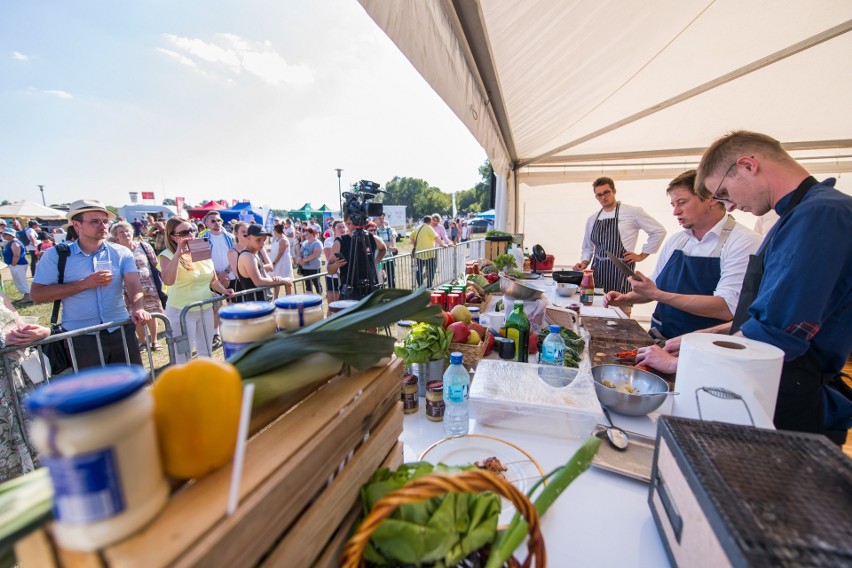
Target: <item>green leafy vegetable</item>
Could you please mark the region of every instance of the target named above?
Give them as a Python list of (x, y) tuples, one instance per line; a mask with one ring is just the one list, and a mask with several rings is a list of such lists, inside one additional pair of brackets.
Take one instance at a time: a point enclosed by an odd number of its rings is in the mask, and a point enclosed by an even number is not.
[[(380, 566), (413, 565), (454, 566), (495, 539), (501, 504), (500, 498), (494, 493), (475, 494), (449, 494), (416, 503), (403, 504), (374, 532), (364, 554), (364, 560)], [(435, 466), (425, 462), (402, 464), (394, 473), (382, 468), (361, 488), (361, 502), (364, 515), (368, 514), (377, 501), (393, 490), (399, 489), (412, 480), (434, 472), (449, 473), (461, 471), (468, 468), (455, 468), (439, 464)]]
[(498, 236), (509, 236), (509, 237), (513, 236), (512, 234), (507, 232), (493, 229), (486, 231), (486, 235), (487, 237)]
[(422, 363), (447, 357), (449, 353), (449, 347), (452, 336), (452, 332), (443, 328), (442, 326), (422, 322), (413, 325), (401, 344), (394, 345), (394, 353), (403, 360), (407, 366), (413, 363)]
[(517, 267), (515, 257), (507, 253), (496, 256), (493, 261), (499, 272), (507, 267)]
[[(543, 516), (565, 489), (581, 474), (588, 468), (601, 443), (601, 439), (591, 436), (583, 444), (565, 465), (558, 468), (534, 485), (528, 493), (530, 497), (545, 479), (549, 482), (533, 503), (539, 515)], [(486, 568), (500, 568), (511, 557), (517, 547), (522, 543), (528, 532), (528, 523), (516, 513), (506, 531), (501, 534), (498, 540), (492, 548)]]

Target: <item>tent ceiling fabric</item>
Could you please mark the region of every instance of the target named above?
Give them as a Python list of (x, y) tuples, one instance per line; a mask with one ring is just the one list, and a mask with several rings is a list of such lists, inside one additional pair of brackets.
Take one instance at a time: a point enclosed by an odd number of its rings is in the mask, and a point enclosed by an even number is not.
[(766, 132), (784, 142), (839, 140), (847, 155), (852, 134), (852, 114), (845, 111), (852, 86), (852, 33), (852, 3), (847, 0), (750, 0), (648, 0), (644, 3), (619, 0), (589, 2), (556, 0), (358, 0), (479, 141), (499, 172), (530, 163), (561, 163), (576, 155), (619, 156), (629, 152), (669, 150), (680, 156), (683, 148), (702, 148), (728, 130), (744, 128)]

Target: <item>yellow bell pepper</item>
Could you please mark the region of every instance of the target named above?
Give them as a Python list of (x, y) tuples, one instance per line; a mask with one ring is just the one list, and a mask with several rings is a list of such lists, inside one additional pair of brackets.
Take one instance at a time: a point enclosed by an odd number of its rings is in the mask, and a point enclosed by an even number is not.
[(154, 414), (162, 462), (166, 473), (170, 476), (181, 479), (197, 478), (228, 463), (232, 458), (235, 451), (241, 406), (242, 386), (240, 374), (232, 364), (207, 358), (198, 358), (181, 365), (175, 365), (162, 372), (151, 389), (155, 404)]

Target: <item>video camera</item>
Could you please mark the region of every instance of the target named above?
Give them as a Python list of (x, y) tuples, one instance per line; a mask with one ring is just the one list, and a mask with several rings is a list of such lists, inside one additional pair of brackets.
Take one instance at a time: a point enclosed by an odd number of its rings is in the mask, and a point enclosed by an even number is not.
[(345, 192), (342, 194), (345, 201), (343, 208), (343, 213), (348, 213), (352, 224), (357, 228), (362, 228), (366, 225), (368, 217), (374, 217), (383, 214), (383, 207), (381, 203), (370, 203), (371, 200), (375, 198), (377, 193), (385, 193), (380, 187), (378, 183), (366, 180), (360, 180), (358, 183), (354, 184), (352, 192)]

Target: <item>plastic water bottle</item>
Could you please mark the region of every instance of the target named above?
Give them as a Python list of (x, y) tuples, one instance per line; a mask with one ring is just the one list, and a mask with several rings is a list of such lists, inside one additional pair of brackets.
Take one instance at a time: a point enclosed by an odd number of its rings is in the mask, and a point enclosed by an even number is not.
[(469, 432), (469, 416), (468, 403), (470, 380), (469, 374), (463, 365), (463, 354), (458, 352), (453, 352), (450, 356), (450, 365), (445, 372), (443, 378), (443, 393), (445, 408), (443, 421), (445, 436), (450, 437), (465, 435)]
[[(560, 368), (564, 366), (564, 357), (566, 345), (560, 334), (560, 325), (549, 325), (549, 333), (542, 343), (540, 349), (540, 364), (544, 366)], [(543, 373), (546, 375), (553, 375), (555, 379), (561, 374), (554, 371), (553, 373)]]

